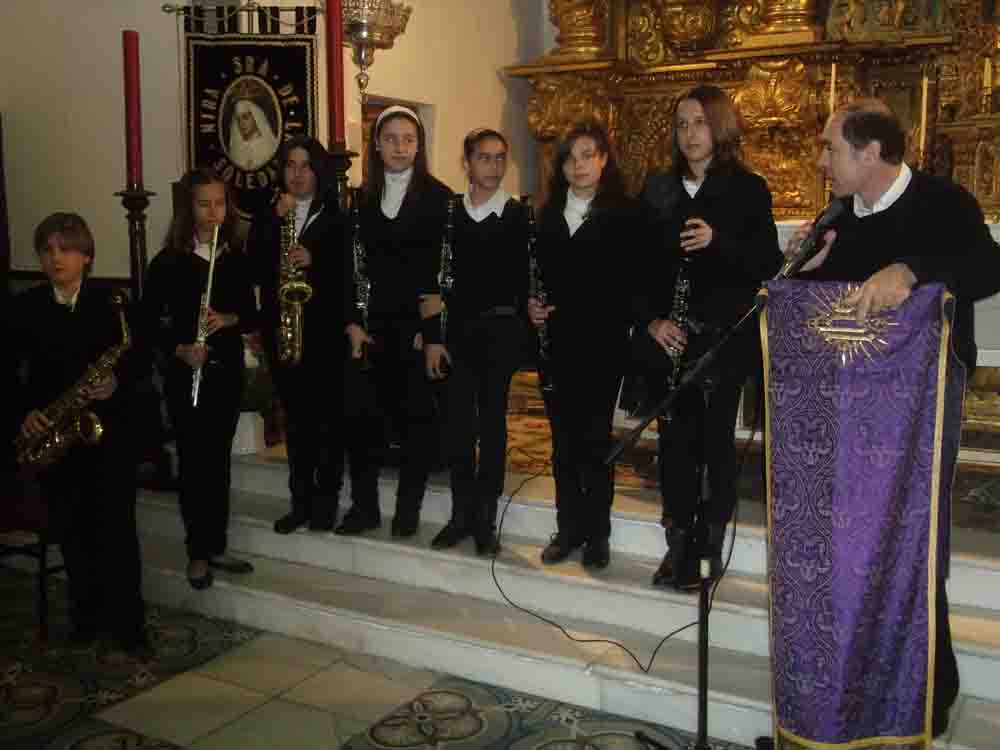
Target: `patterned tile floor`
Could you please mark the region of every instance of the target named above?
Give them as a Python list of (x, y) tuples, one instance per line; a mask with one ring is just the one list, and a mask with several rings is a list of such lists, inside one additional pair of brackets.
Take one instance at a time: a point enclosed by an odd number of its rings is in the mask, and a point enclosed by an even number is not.
[[(162, 608), (151, 609), (149, 625), (156, 651), (155, 659), (142, 663), (94, 648), (74, 650), (65, 645), (68, 630), (64, 582), (54, 580), (51, 593), (52, 631), (48, 646), (39, 645), (34, 616), (34, 578), (0, 566), (0, 746), (8, 750), (165, 750), (187, 746), (196, 750), (256, 750), (345, 747), (351, 750), (543, 750), (643, 750), (632, 734), (641, 728), (668, 748), (685, 748), (692, 737), (688, 734), (408, 666), (389, 660), (260, 632), (226, 622)], [(717, 750), (740, 750), (735, 744), (716, 743)]]

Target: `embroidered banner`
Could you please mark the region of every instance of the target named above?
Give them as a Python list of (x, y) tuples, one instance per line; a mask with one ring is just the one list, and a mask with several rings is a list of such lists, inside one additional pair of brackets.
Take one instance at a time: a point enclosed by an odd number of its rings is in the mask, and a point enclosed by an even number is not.
[(286, 34), (187, 34), (187, 114), (189, 166), (211, 166), (234, 188), (240, 213), (247, 217), (270, 204), (278, 177), (276, 158), (280, 143), (298, 134), (315, 135), (316, 80), (315, 71), (315, 41), (312, 35)]
[(845, 299), (852, 285), (785, 281), (769, 284), (761, 329), (764, 352), (767, 410), (767, 469), (771, 640), (776, 747), (788, 750), (811, 748), (929, 748), (935, 635), (934, 592), (947, 560), (948, 508), (959, 439), (964, 370), (950, 352), (950, 325), (941, 311), (950, 297), (940, 285), (919, 286), (898, 311), (874, 317), (859, 327)]

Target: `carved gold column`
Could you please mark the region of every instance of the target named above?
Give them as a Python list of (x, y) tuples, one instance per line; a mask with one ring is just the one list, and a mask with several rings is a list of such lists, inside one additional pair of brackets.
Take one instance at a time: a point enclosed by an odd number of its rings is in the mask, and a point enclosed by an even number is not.
[(608, 53), (610, 5), (610, 0), (548, 0), (550, 20), (557, 29), (556, 41), (557, 47), (549, 53), (550, 57), (564, 58), (568, 57), (587, 58), (601, 57)]
[(817, 0), (761, 0), (761, 32), (745, 37), (744, 46), (751, 47), (759, 47), (816, 42), (822, 40), (822, 30), (817, 20), (818, 4)]

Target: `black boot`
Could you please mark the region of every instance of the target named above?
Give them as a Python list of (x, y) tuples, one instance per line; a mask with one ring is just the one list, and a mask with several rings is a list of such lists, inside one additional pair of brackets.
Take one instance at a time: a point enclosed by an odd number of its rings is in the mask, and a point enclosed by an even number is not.
[(710, 524), (708, 528), (707, 538), (705, 548), (705, 554), (710, 561), (710, 573), (713, 580), (719, 579), (723, 571), (722, 554), (726, 530), (726, 525)]
[(661, 563), (652, 580), (653, 586), (664, 587), (677, 586), (680, 573), (688, 567), (688, 552), (691, 540), (691, 532), (687, 529), (673, 527), (665, 530), (667, 546), (667, 551)]
[(469, 515), (469, 502), (467, 497), (456, 496), (453, 492), (453, 503), (451, 519), (431, 541), (431, 547), (435, 549), (448, 549), (456, 546), (473, 533), (472, 524)]
[(481, 504), (477, 510), (475, 522), (474, 536), (477, 555), (482, 556), (494, 556), (500, 551), (500, 545), (496, 533), (497, 499), (494, 499)]

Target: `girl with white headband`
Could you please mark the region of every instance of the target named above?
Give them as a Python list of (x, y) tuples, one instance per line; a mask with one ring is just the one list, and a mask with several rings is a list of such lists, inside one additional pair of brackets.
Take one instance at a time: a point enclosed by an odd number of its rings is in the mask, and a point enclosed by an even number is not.
[[(436, 457), (438, 444), (433, 379), (441, 376), (441, 365), (447, 356), (441, 343), (439, 322), (432, 316), (441, 309), (437, 277), (450, 190), (430, 174), (427, 163), (425, 130), (416, 113), (407, 107), (393, 106), (383, 111), (372, 126), (367, 162), (367, 180), (361, 191), (360, 232), (367, 254), (367, 270), (371, 288), (368, 310), (368, 330), (363, 330), (359, 316), (346, 326), (354, 357), (359, 359), (366, 344), (369, 348), (377, 410), (394, 429), (401, 446), (400, 468), (392, 535), (403, 539), (416, 533), (429, 470)], [(353, 536), (378, 527), (381, 521), (377, 496), (354, 497), (352, 505), (336, 532)], [(371, 455), (366, 472), (379, 473), (382, 455)], [(371, 423), (367, 426), (376, 431), (383, 425)]]

